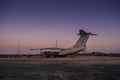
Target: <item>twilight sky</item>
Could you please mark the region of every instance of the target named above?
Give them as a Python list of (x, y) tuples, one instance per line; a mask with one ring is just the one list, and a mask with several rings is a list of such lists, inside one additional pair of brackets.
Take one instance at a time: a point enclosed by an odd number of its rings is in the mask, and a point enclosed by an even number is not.
[(75, 43), (79, 36), (75, 35), (78, 33), (79, 29), (83, 29), (87, 31), (99, 34), (98, 36), (93, 36), (88, 40), (87, 45), (88, 50), (105, 51), (111, 51), (120, 52), (120, 1), (118, 0), (0, 0), (0, 53), (12, 53), (16, 52), (17, 46), (19, 42), (22, 51), (23, 50), (28, 50), (31, 48), (55, 47), (55, 41), (58, 40), (58, 47), (60, 47), (67, 48), (71, 46)]

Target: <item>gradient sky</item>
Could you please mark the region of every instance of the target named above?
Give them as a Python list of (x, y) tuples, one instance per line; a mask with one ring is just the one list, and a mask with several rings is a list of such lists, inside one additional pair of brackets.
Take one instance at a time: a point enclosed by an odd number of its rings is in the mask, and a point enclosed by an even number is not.
[(0, 0), (0, 53), (11, 53), (16, 52), (17, 46), (19, 42), (22, 51), (23, 50), (28, 50), (31, 48), (55, 47), (55, 41), (58, 40), (58, 47), (61, 47), (66, 48), (72, 46), (78, 38), (79, 36), (75, 35), (78, 33), (79, 29), (83, 29), (87, 31), (99, 34), (99, 36), (93, 36), (88, 40), (87, 45), (88, 50), (105, 51), (111, 51), (120, 52), (120, 1), (118, 0)]

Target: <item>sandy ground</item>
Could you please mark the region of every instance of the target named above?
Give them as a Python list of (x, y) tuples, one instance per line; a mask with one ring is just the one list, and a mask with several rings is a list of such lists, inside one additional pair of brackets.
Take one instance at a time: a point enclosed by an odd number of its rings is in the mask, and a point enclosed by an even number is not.
[(82, 57), (74, 58), (40, 58), (36, 57), (32, 58), (0, 58), (0, 80), (120, 80), (120, 57), (100, 57), (84, 56), (80, 56)]
[(20, 62), (24, 63), (22, 62), (33, 63), (95, 63), (93, 64), (98, 63), (107, 63), (116, 64), (120, 64), (120, 57), (110, 57), (104, 56), (106, 57), (102, 56), (100, 57), (94, 56), (79, 56), (81, 57), (73, 58), (46, 58), (34, 57), (26, 58), (28, 57), (16, 58), (0, 58), (0, 62)]

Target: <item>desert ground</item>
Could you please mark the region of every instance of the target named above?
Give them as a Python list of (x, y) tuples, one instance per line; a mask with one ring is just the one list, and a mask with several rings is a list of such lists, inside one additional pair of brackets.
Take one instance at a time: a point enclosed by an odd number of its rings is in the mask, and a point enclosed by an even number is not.
[(37, 57), (25, 58), (27, 57), (19, 58), (0, 58), (0, 80), (120, 80), (120, 57), (108, 57), (104, 56), (100, 57), (94, 56), (79, 56), (81, 57), (73, 58), (41, 58)]

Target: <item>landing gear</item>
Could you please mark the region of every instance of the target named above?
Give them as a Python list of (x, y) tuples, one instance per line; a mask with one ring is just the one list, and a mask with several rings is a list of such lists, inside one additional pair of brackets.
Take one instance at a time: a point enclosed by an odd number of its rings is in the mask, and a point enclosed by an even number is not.
[(54, 53), (46, 52), (44, 53), (45, 57), (52, 58), (56, 58), (56, 54), (58, 53)]

